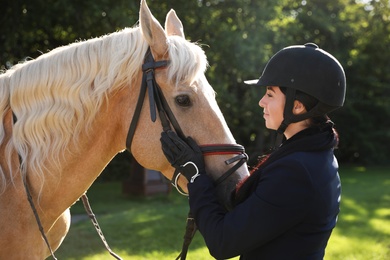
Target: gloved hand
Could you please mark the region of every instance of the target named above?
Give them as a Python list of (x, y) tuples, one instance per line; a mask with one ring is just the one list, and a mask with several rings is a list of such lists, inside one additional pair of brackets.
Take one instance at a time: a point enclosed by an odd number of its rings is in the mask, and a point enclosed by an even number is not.
[(194, 140), (190, 137), (187, 138), (186, 141), (182, 140), (175, 132), (169, 130), (165, 132), (162, 132), (160, 140), (162, 145), (162, 149), (166, 157), (173, 167), (179, 170), (180, 173), (186, 177), (188, 181), (192, 183), (199, 174), (205, 173), (205, 166), (204, 162), (203, 155), (199, 147)]

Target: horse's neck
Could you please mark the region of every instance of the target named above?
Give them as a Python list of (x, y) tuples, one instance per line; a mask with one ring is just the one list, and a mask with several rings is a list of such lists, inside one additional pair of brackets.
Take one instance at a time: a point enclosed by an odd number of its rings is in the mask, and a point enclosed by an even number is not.
[[(86, 192), (112, 158), (120, 151), (125, 149), (126, 136), (128, 123), (131, 119), (128, 114), (132, 110), (127, 107), (132, 103), (129, 103), (129, 99), (124, 96), (129, 93), (129, 88), (124, 88), (108, 99), (109, 103), (103, 105), (96, 119), (88, 133), (81, 133), (77, 147), (70, 147), (70, 151), (65, 154), (59, 170), (48, 162), (46, 164), (45, 180), (39, 203), (42, 210), (46, 210), (45, 214), (53, 218), (58, 217), (61, 213), (72, 205), (80, 196)], [(35, 184), (30, 180), (35, 188), (35, 194), (38, 194), (39, 180), (35, 180)]]

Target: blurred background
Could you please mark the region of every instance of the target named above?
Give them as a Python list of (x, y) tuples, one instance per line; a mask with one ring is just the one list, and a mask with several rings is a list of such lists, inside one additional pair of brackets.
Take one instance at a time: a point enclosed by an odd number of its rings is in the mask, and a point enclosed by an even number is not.
[[(365, 165), (389, 164), (390, 145), (390, 0), (313, 0), (309, 1), (281, 0), (148, 0), (148, 5), (158, 20), (164, 25), (166, 13), (173, 7), (183, 22), (187, 39), (201, 44), (207, 55), (210, 66), (207, 72), (207, 77), (217, 93), (217, 100), (229, 126), (238, 142), (244, 145), (254, 164), (258, 155), (269, 150), (273, 136), (264, 126), (262, 110), (257, 106), (263, 90), (248, 87), (242, 81), (259, 77), (268, 59), (280, 49), (289, 45), (313, 42), (336, 57), (344, 67), (347, 79), (347, 94), (344, 108), (329, 114), (340, 134), (340, 146), (336, 154), (341, 163)], [(0, 68), (4, 70), (21, 61), (34, 58), (59, 46), (103, 35), (128, 27), (137, 26), (140, 0), (16, 0), (12, 1), (0, 0), (1, 15), (0, 20)], [(120, 156), (114, 160), (122, 160)]]

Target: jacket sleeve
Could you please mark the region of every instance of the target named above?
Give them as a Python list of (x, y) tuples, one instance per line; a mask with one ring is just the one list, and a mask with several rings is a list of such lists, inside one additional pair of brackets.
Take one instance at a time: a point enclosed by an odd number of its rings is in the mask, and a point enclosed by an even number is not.
[(260, 179), (256, 190), (247, 199), (232, 210), (228, 212), (219, 204), (215, 195), (215, 188), (210, 178), (205, 175), (200, 176), (194, 183), (188, 185), (190, 196), (189, 202), (191, 211), (194, 216), (199, 229), (204, 238), (211, 255), (218, 259), (231, 258), (261, 246), (285, 232), (301, 221), (306, 212), (305, 208), (313, 194), (313, 190), (310, 179), (304, 168), (299, 162), (293, 160), (283, 162), (268, 166), (265, 173)]

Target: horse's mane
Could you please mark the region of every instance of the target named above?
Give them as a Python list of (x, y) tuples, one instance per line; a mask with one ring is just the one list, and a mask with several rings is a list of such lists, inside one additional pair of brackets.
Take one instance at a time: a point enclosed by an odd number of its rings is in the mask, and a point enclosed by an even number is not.
[[(7, 163), (0, 164), (0, 194), (4, 191), (6, 183), (13, 180), (6, 180), (4, 172), (10, 170), (11, 150), (16, 149), (21, 159), (22, 174), (26, 174), (27, 168), (44, 182), (44, 163), (47, 159), (59, 166), (61, 161), (61, 156), (71, 142), (77, 143), (79, 134), (89, 128), (104, 101), (108, 101), (109, 93), (130, 85), (134, 77), (138, 75), (148, 46), (143, 37), (140, 28), (127, 28), (127, 29), (97, 38), (79, 42), (57, 48), (35, 59), (16, 65), (0, 76), (0, 145), (3, 145), (5, 135), (4, 126), (4, 115), (10, 107), (17, 119), (13, 129), (13, 135), (6, 147)], [(169, 36), (168, 40), (170, 60), (168, 78), (170, 82), (189, 83), (206, 70), (207, 62), (204, 52), (200, 47), (177, 36)]]

